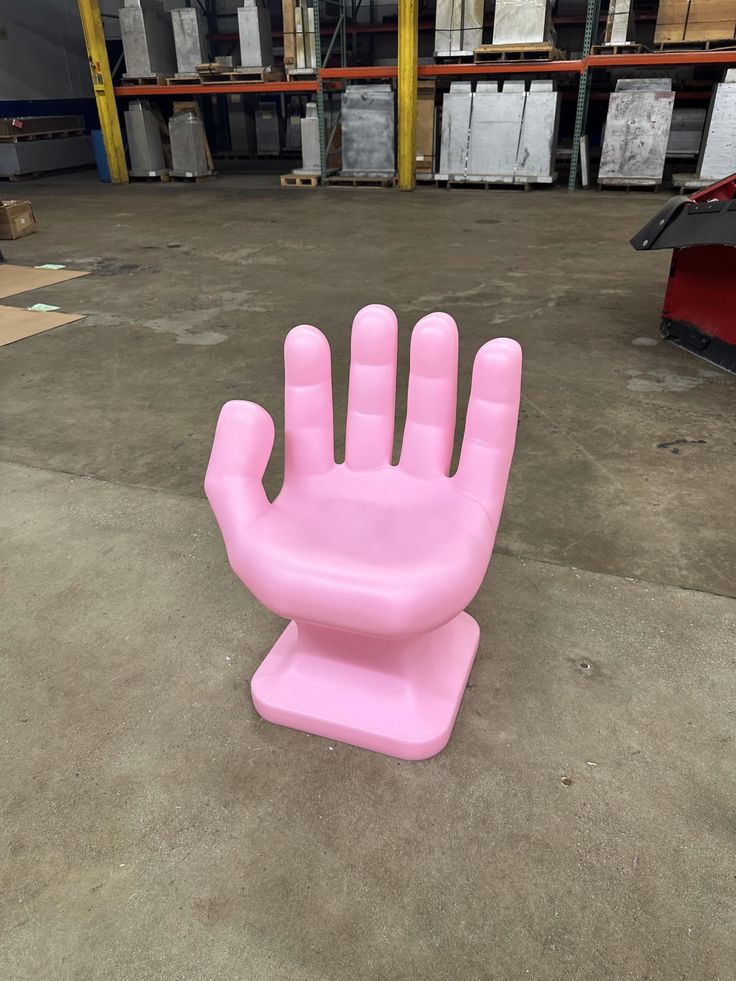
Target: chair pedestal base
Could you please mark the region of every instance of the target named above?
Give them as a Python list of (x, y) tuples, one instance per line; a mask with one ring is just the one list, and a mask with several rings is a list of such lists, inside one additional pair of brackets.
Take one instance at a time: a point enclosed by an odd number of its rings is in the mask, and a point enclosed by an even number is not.
[(265, 720), (403, 759), (412, 760), (426, 759), (438, 753), (448, 742), (478, 646), (480, 629), (474, 619), (463, 612), (442, 627), (415, 637), (393, 640), (291, 622), (253, 676), (250, 686), (255, 707)]

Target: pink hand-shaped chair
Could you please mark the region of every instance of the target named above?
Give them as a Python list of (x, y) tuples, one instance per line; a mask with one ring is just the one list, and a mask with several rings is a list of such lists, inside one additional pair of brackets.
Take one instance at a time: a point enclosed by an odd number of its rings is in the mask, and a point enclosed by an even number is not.
[(270, 504), (261, 481), (273, 446), (274, 423), (258, 404), (232, 400), (221, 410), (205, 484), (234, 572), (267, 608), (292, 621), (253, 676), (250, 688), (256, 708), (266, 720), (406, 759), (424, 759), (437, 753), (447, 744), (478, 646), (479, 626), (464, 610), (480, 586), (492, 552), (514, 446), (520, 394), (521, 350), (515, 341), (499, 338), (484, 345), (476, 355), (463, 444), (457, 473), (448, 477), (455, 428), (458, 340), (456, 324), (447, 314), (433, 313), (417, 323), (412, 335), (406, 424), (399, 465), (392, 465), (398, 323), (390, 308), (374, 304), (360, 311), (353, 322), (345, 463), (334, 463), (330, 346), (322, 332), (311, 326), (295, 326), (285, 341), (285, 475), (282, 491)]

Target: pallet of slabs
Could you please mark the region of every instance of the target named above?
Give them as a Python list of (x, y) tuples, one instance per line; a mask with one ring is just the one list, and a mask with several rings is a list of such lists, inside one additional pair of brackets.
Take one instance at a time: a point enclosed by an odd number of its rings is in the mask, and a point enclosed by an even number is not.
[(633, 40), (635, 28), (634, 13), (634, 0), (611, 0), (608, 13), (604, 35), (604, 43), (599, 45), (592, 45), (591, 54), (622, 54), (645, 53), (648, 49), (643, 45)]
[(610, 97), (597, 183), (601, 187), (659, 187), (662, 181), (675, 97), (670, 78), (619, 79)]
[(168, 123), (169, 139), (171, 150), (172, 165), (170, 173), (171, 177), (182, 180), (194, 180), (215, 175), (212, 157), (198, 106), (195, 102), (175, 102), (173, 106), (173, 114)]
[(80, 135), (84, 133), (84, 121), (82, 116), (76, 115), (64, 116), (10, 117), (0, 118), (0, 143), (17, 142), (23, 140), (44, 139), (61, 136)]
[(19, 180), (50, 172), (94, 165), (94, 154), (91, 137), (87, 135), (73, 135), (69, 136), (51, 136), (47, 138), (25, 139), (0, 142), (0, 179)]
[(124, 114), (125, 129), (127, 137), (130, 162), (129, 175), (134, 178), (163, 180), (168, 178), (169, 168), (165, 160), (162, 136), (162, 124), (161, 117), (156, 115), (145, 100), (132, 100)]
[(192, 76), (197, 77), (197, 65), (203, 63), (207, 59), (206, 40), (206, 29), (203, 17), (196, 7), (173, 9), (170, 13), (172, 24), (177, 64), (177, 77), (187, 79)]
[[(318, 178), (322, 176), (318, 111), (316, 102), (307, 102), (305, 109), (305, 114), (300, 120), (300, 143), (302, 158), (301, 167), (293, 170), (290, 176)], [(341, 127), (338, 122), (340, 110), (329, 101), (325, 106), (325, 133), (329, 151), (326, 163), (328, 174), (339, 169), (341, 154)], [(303, 186), (295, 183), (288, 182), (288, 186)]]
[(256, 156), (256, 138), (254, 113), (249, 104), (250, 97), (242, 93), (233, 93), (226, 96), (230, 142), (229, 156), (236, 158), (252, 158)]
[(675, 47), (684, 42), (734, 41), (736, 37), (736, 4), (731, 0), (660, 0), (654, 37), (655, 45)]
[(721, 180), (736, 171), (736, 69), (730, 69), (726, 72), (725, 79), (714, 87), (705, 125), (705, 137), (701, 151), (696, 174), (675, 174), (673, 180), (675, 187), (679, 189), (697, 189), (709, 186), (716, 181)]
[(634, 30), (634, 0), (611, 0), (609, 7), (604, 36), (604, 46), (625, 46), (631, 42)]
[(439, 59), (450, 58), (472, 57), (473, 51), (482, 44), (484, 5), (483, 0), (437, 0), (434, 41), (434, 56)]
[(284, 151), (288, 154), (299, 154), (301, 151), (301, 123), (303, 104), (301, 97), (296, 96), (291, 98), (287, 104), (286, 109), (284, 128)]
[(395, 125), (394, 92), (390, 84), (378, 84), (370, 85), (354, 84), (347, 87), (342, 99), (342, 163), (341, 178), (388, 179), (393, 180), (395, 173)]
[(316, 70), (314, 8), (305, 0), (282, 0), (284, 61), (287, 76), (305, 75)]
[(560, 96), (551, 80), (532, 80), (528, 92), (524, 81), (509, 80), (500, 85), (493, 81), (478, 81), (476, 92), (472, 92), (470, 83), (453, 83), (444, 100), (439, 173), (435, 175), (437, 180), (448, 180), (448, 186), (461, 183), (489, 185), (496, 184), (525, 186), (537, 183), (553, 183), (557, 176), (554, 167), (559, 126)]
[(675, 105), (673, 112), (666, 152), (667, 158), (675, 158), (684, 159), (691, 158), (697, 160), (699, 156), (707, 113), (706, 109)]
[(271, 66), (273, 62), (273, 53), (270, 11), (264, 0), (242, 0), (242, 5), (237, 9), (241, 65), (247, 68)]
[(158, 0), (125, 0), (118, 13), (126, 70), (124, 77), (126, 81), (158, 75), (165, 76), (174, 75), (177, 70), (177, 63), (172, 20)]
[(551, 0), (496, 0), (493, 28), (492, 45), (496, 46), (549, 44), (553, 45), (556, 39), (551, 17)]
[(281, 120), (277, 104), (269, 99), (259, 100), (255, 115), (255, 123), (257, 155), (268, 157), (275, 157), (280, 155), (282, 146), (282, 129)]
[(443, 99), (440, 146), (439, 170), (435, 175), (435, 179), (444, 180), (465, 176), (466, 171), (468, 142), (473, 98), (472, 83), (451, 81), (449, 92), (445, 93)]

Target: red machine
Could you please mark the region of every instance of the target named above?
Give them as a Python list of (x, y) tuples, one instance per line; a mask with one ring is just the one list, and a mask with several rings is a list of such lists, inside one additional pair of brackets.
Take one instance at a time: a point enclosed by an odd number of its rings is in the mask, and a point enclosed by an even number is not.
[(662, 336), (721, 367), (736, 373), (736, 174), (686, 198), (677, 197), (670, 200), (660, 212), (630, 240), (636, 250), (674, 249), (662, 314), (661, 329)]

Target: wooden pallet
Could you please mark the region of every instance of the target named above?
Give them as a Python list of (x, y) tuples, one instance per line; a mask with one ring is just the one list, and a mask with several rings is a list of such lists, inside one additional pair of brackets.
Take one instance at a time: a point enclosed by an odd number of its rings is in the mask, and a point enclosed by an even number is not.
[(691, 40), (655, 42), (654, 49), (658, 51), (666, 51), (670, 52), (680, 50), (686, 51), (699, 50), (723, 50), (736, 49), (736, 38), (702, 40)]
[(606, 190), (623, 191), (627, 192), (632, 191), (648, 191), (656, 193), (661, 189), (661, 181), (656, 183), (644, 180), (638, 181), (634, 180), (628, 181), (621, 179), (620, 182), (609, 182), (597, 183), (598, 192)]
[(172, 76), (165, 77), (165, 83), (167, 86), (178, 85), (188, 85), (199, 84), (201, 80), (199, 75), (195, 73), (189, 73)]
[(195, 183), (209, 180), (217, 175), (213, 171), (212, 173), (203, 175), (193, 176), (189, 176), (182, 174), (177, 174), (171, 173), (169, 176), (170, 180), (185, 183)]
[(167, 76), (162, 74), (147, 74), (143, 75), (123, 75), (123, 84), (131, 86), (136, 85), (146, 86), (153, 85), (166, 85)]
[(280, 178), (280, 187), (309, 188), (317, 188), (319, 184), (320, 178), (314, 175), (283, 174)]
[(446, 186), (448, 190), (454, 188), (472, 188), (486, 190), (493, 190), (506, 189), (530, 191), (534, 185), (530, 182), (520, 182), (493, 180), (486, 181), (480, 180), (458, 180), (450, 179), (443, 181), (437, 179), (437, 186)]
[(566, 59), (566, 53), (547, 43), (530, 44), (483, 45), (474, 50), (474, 60), (476, 64), (480, 63), (504, 61), (551, 61), (562, 60)]
[(84, 129), (73, 129), (71, 130), (58, 130), (32, 134), (23, 134), (19, 132), (18, 135), (6, 136), (0, 136), (0, 143), (7, 144), (33, 141), (84, 135)]
[(591, 48), (591, 54), (596, 55), (644, 54), (651, 50), (641, 43), (630, 42), (630, 43), (615, 44), (611, 43), (606, 44), (594, 45)]
[(455, 64), (472, 63), (474, 55), (473, 51), (461, 54), (435, 54), (434, 59), (437, 64)]
[(239, 68), (224, 68), (221, 64), (203, 65), (197, 67), (200, 83), (205, 84), (252, 83), (277, 82), (285, 80), (282, 70), (269, 67)]
[(165, 183), (170, 182), (171, 178), (168, 173), (160, 174), (135, 174), (129, 173), (129, 182), (154, 183)]
[(364, 188), (392, 188), (395, 184), (395, 178), (386, 176), (338, 175), (327, 177), (326, 182), (329, 186), (341, 187)]

